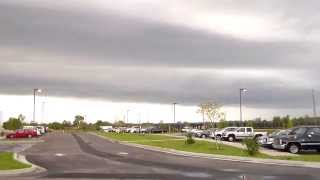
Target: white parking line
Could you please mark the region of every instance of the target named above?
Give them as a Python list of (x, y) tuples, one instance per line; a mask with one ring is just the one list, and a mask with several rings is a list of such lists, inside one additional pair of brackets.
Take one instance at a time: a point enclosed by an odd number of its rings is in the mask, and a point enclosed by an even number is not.
[(54, 155), (60, 157), (65, 156), (65, 154), (59, 153), (58, 153)]
[(120, 152), (117, 154), (122, 155), (128, 155), (128, 153), (126, 152)]
[(229, 172), (240, 172), (240, 170), (238, 169), (223, 169), (220, 171)]

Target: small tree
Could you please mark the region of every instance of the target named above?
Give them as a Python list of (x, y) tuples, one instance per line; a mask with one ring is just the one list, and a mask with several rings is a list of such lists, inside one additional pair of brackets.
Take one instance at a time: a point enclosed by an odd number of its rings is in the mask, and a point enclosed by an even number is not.
[(186, 138), (185, 144), (194, 144), (195, 142), (195, 140), (193, 138), (191, 133), (187, 133), (186, 137), (187, 135), (187, 140)]
[(22, 122), (18, 118), (14, 118), (10, 117), (8, 121), (3, 123), (3, 128), (10, 130), (14, 130), (21, 129), (23, 126)]
[(81, 125), (81, 123), (82, 125), (84, 121), (84, 117), (80, 115), (76, 115), (75, 118), (75, 120), (73, 122), (73, 126), (78, 128), (79, 129)]
[(255, 139), (244, 139), (242, 142), (243, 145), (246, 145), (247, 151), (250, 156), (252, 156), (256, 155), (259, 151), (260, 146), (259, 145)]
[[(197, 112), (198, 112), (204, 113), (209, 120), (212, 128), (213, 126), (214, 128), (214, 123), (220, 121), (220, 120), (225, 118), (225, 114), (221, 112), (220, 107), (221, 109), (221, 105), (220, 105), (216, 103), (203, 103), (199, 105), (199, 108)], [(220, 149), (220, 143), (218, 143), (218, 139), (216, 138), (215, 137), (216, 141), (216, 148), (219, 149)]]

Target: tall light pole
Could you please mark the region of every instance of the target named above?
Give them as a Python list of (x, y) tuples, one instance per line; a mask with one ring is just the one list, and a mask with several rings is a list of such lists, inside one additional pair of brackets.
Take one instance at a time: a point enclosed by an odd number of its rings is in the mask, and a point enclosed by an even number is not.
[(129, 122), (129, 111), (131, 110), (127, 110), (126, 112), (127, 116), (127, 125)]
[(248, 90), (244, 88), (240, 88), (240, 123), (242, 124), (243, 119), (242, 112), (242, 93), (249, 91)]
[(36, 122), (35, 118), (36, 119), (35, 115), (36, 117), (36, 93), (40, 93), (43, 91), (40, 89), (36, 88), (33, 90), (34, 100), (34, 106), (33, 115), (33, 119), (32, 123), (35, 123)]
[(312, 89), (312, 93), (313, 105), (313, 116), (316, 117), (317, 117), (316, 101), (315, 93), (314, 89)]
[(175, 110), (176, 104), (179, 104), (175, 102), (174, 104), (173, 102), (173, 121), (175, 125), (176, 117), (176, 108)]

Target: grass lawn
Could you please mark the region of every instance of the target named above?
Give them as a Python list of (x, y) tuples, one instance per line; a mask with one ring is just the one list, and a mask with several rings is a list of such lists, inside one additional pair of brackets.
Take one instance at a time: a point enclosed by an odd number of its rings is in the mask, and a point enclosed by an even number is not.
[(8, 152), (2, 152), (4, 153), (0, 153), (0, 170), (8, 170), (19, 169), (31, 167), (30, 165), (24, 164), (19, 162), (15, 160), (14, 161), (13, 154), (14, 153)]
[(320, 155), (319, 153), (305, 154), (301, 153), (303, 154), (299, 154), (299, 156), (291, 157), (293, 156), (277, 157), (275, 159), (289, 160), (302, 161), (316, 162), (320, 162)]
[[(121, 133), (120, 134), (116, 133), (111, 133), (99, 132), (98, 134), (105, 136), (105, 137), (121, 141), (127, 141), (132, 142), (138, 144), (147, 145), (164, 148), (168, 148), (183, 151), (199, 153), (216, 154), (220, 155), (243, 156), (249, 156), (247, 152), (244, 150), (231, 146), (220, 144), (221, 149), (217, 150), (215, 143), (204, 141), (197, 141), (193, 144), (185, 144), (185, 138), (179, 138), (162, 135), (147, 134), (143, 135), (144, 134)], [(264, 154), (259, 153), (255, 157), (265, 158), (269, 158), (269, 156)]]
[[(193, 144), (186, 144), (185, 141), (177, 140), (173, 140), (175, 141), (148, 141), (138, 142), (138, 144), (148, 145), (153, 146), (165, 148), (175, 149), (175, 150), (191, 152), (199, 153), (214, 154), (222, 155), (239, 156), (249, 156), (249, 154), (244, 150), (234, 147), (222, 144), (219, 145), (221, 149), (217, 149), (216, 144), (211, 142), (203, 141), (197, 141)], [(260, 153), (256, 155), (255, 156), (255, 157), (266, 158), (270, 157), (269, 156)]]
[[(231, 146), (220, 144), (221, 149), (217, 150), (215, 143), (204, 141), (196, 140), (196, 143), (191, 145), (185, 144), (185, 138), (179, 138), (162, 135), (146, 134), (145, 135), (141, 134), (121, 133), (123, 134), (111, 133), (99, 132), (97, 133), (111, 139), (130, 142), (138, 144), (153, 146), (157, 147), (173, 149), (177, 150), (190, 152), (211, 154), (224, 155), (236, 156), (249, 157), (249, 154), (245, 150)], [(266, 154), (259, 153), (253, 157), (262, 158), (274, 159), (289, 160), (303, 161), (316, 162), (320, 162), (320, 153), (307, 153), (299, 154), (299, 156), (283, 156), (275, 157), (266, 155)]]

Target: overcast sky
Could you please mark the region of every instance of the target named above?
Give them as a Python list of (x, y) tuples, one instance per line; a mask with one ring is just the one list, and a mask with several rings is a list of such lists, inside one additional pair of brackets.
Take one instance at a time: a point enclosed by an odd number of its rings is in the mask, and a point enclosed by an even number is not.
[[(47, 0), (0, 0), (0, 98), (0, 110), (2, 109), (4, 118), (23, 112), (31, 119), (32, 109), (32, 89), (36, 87), (44, 88), (46, 98), (61, 104), (51, 108), (51, 119), (68, 119), (78, 112), (92, 116), (92, 120), (98, 118), (114, 119), (123, 116), (125, 109), (140, 107), (139, 112), (144, 112), (145, 119), (153, 120), (168, 119), (171, 110), (169, 103), (178, 102), (185, 108), (180, 114), (180, 120), (199, 120), (195, 112), (195, 106), (202, 102), (214, 101), (222, 104), (229, 115), (229, 120), (238, 118), (239, 89), (244, 87), (249, 90), (244, 99), (249, 118), (262, 116), (267, 118), (280, 114), (303, 115), (312, 113), (312, 104), (311, 89), (315, 89), (318, 96), (320, 71), (320, 20), (319, 1), (271, 0), (267, 1), (197, 0), (129, 0), (125, 1), (103, 0), (61, 0), (57, 1)], [(101, 107), (101, 103), (106, 103), (111, 111), (107, 112)], [(12, 104), (25, 101), (19, 108)], [(167, 112), (160, 108), (166, 107)]]

